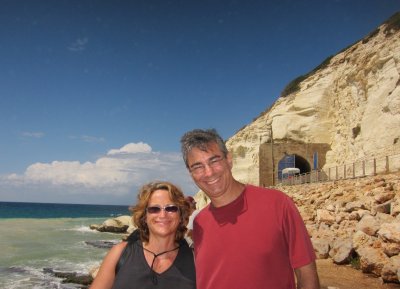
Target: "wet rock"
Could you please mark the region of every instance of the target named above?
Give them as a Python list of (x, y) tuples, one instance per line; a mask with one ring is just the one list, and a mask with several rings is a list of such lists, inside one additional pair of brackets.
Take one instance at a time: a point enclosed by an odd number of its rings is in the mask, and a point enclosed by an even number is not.
[(88, 288), (88, 287), (93, 281), (93, 277), (88, 274), (79, 274), (75, 272), (70, 272), (54, 271), (53, 269), (49, 268), (44, 268), (43, 271), (44, 273), (53, 275), (55, 277), (60, 278), (62, 279), (62, 283), (69, 283), (76, 284), (80, 285), (79, 288)]
[(95, 241), (85, 241), (86, 244), (97, 248), (105, 248), (109, 249), (110, 248), (119, 242), (121, 241), (115, 241), (101, 240), (97, 240)]

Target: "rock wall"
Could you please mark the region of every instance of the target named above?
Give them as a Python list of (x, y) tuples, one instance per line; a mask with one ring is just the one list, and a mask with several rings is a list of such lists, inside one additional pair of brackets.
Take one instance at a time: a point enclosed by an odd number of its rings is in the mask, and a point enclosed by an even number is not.
[(227, 146), (233, 154), (234, 167), (233, 172), (236, 178), (244, 182), (259, 185), (259, 148), (262, 143), (270, 142), (272, 137), (275, 141), (294, 141), (329, 144), (332, 149), (327, 153), (325, 167), (331, 167), (364, 158), (391, 153), (394, 149), (400, 151), (400, 27), (399, 23), (400, 13), (365, 38), (327, 60), (301, 81), (293, 92), (277, 99), (271, 107), (252, 122), (227, 140)]

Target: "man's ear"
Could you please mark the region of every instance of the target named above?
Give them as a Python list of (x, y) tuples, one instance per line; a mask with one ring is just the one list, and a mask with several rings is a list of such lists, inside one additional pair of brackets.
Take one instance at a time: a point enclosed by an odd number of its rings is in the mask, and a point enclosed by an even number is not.
[(232, 155), (229, 151), (226, 157), (227, 160), (230, 168), (231, 170), (233, 166), (233, 162)]

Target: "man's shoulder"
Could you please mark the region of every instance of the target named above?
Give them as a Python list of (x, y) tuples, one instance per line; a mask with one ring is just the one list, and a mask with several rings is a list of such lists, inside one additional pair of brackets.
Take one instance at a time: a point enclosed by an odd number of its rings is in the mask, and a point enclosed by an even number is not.
[(209, 207), (210, 209), (210, 204), (206, 205), (206, 206), (202, 208), (197, 210), (196, 214), (193, 218), (193, 222), (197, 222), (196, 221), (201, 219), (205, 216), (206, 216), (210, 214)]
[(288, 195), (287, 195), (283, 192), (279, 190), (266, 187), (255, 186), (253, 185), (247, 184), (245, 192), (250, 196), (259, 198), (261, 197), (272, 198), (270, 197), (279, 198), (288, 198)]
[(189, 218), (189, 219), (193, 219), (192, 220), (200, 213), (201, 209), (197, 209), (193, 211)]

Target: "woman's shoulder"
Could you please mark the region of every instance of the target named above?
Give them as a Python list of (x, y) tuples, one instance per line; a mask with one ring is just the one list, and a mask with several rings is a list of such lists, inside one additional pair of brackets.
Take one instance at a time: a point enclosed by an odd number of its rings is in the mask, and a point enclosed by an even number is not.
[(127, 241), (123, 241), (121, 242), (116, 244), (111, 248), (110, 253), (111, 254), (119, 256), (126, 247), (128, 243)]

